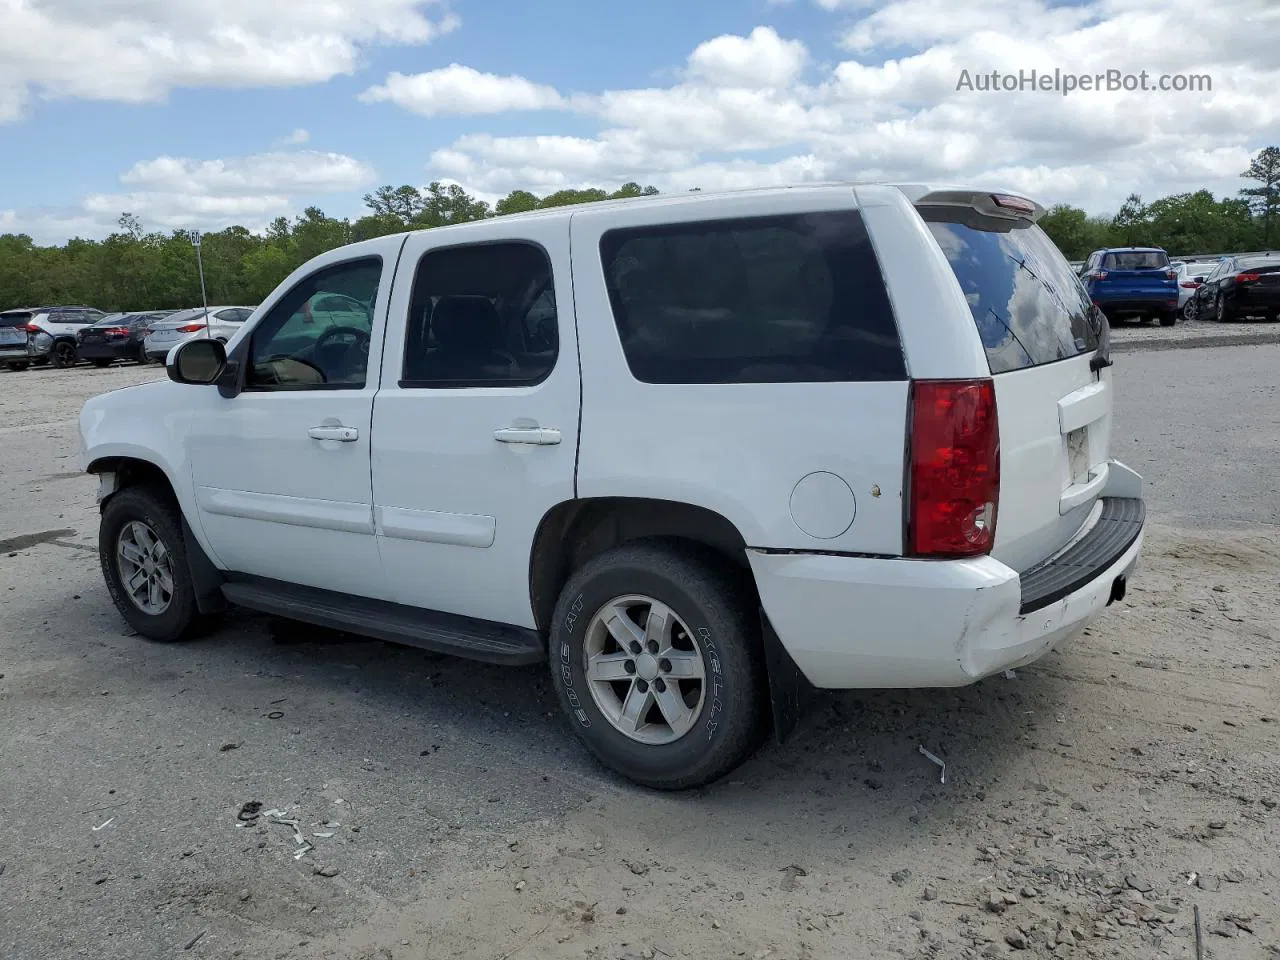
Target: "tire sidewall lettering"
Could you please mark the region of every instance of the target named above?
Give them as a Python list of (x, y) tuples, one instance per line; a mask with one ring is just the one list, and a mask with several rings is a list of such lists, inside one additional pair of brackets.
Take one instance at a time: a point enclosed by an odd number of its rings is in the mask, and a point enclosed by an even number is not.
[[(561, 620), (566, 636), (560, 641), (557, 659), (557, 672), (571, 716), (585, 729), (593, 726), (583, 699), (576, 689), (573, 636), (587, 606), (584, 593), (579, 593), (569, 605)], [(720, 728), (725, 710), (725, 694), (724, 671), (718, 646), (710, 628), (704, 624), (693, 628), (707, 669), (704, 714), (701, 724), (707, 741), (713, 740)]]

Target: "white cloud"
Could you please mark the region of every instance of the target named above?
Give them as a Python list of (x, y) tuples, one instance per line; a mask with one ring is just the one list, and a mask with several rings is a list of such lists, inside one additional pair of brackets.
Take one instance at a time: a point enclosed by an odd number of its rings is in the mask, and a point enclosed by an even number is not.
[(290, 214), (319, 195), (352, 192), (373, 186), (377, 173), (366, 163), (346, 155), (313, 151), (292, 151), (216, 160), (200, 160), (164, 156), (138, 163), (119, 176), (122, 192), (89, 194), (73, 207), (54, 210), (0, 211), (0, 233), (27, 232), (39, 243), (60, 243), (73, 236), (100, 237), (114, 230), (120, 213), (127, 211), (137, 216), (148, 230), (197, 229), (218, 230), (235, 224), (258, 229), (277, 216)]
[[(832, 26), (850, 52), (842, 62), (816, 65), (803, 44), (762, 26), (743, 36), (718, 36), (695, 48), (676, 83), (662, 87), (576, 93), (566, 101), (573, 110), (599, 124), (594, 136), (501, 136), (473, 133), (430, 155), (428, 174), (451, 176), (470, 188), (500, 194), (519, 188), (537, 192), (634, 180), (672, 190), (768, 184), (786, 180), (916, 178), (999, 182), (1030, 191), (1046, 203), (1072, 202), (1097, 212), (1113, 211), (1130, 191), (1153, 196), (1208, 186), (1221, 195), (1234, 195), (1247, 160), (1280, 129), (1280, 64), (1273, 41), (1280, 32), (1280, 2), (1260, 0), (1095, 0), (1069, 6), (1049, 0), (987, 0), (957, 7), (953, 0), (814, 0), (833, 13)], [(1152, 84), (1164, 73), (1199, 73), (1213, 78), (1210, 92), (996, 92), (957, 91), (960, 72), (1049, 70), (1078, 74), (1148, 71)], [(1148, 44), (1151, 36), (1186, 38), (1186, 42)]]
[(722, 35), (699, 45), (689, 57), (689, 71), (692, 76), (717, 86), (749, 88), (786, 86), (796, 79), (805, 66), (808, 56), (805, 46), (799, 41), (782, 39), (772, 27), (756, 27), (749, 36)]
[(289, 134), (278, 141), (278, 146), (298, 146), (306, 144), (310, 141), (310, 132), (303, 128), (297, 128)]
[(370, 87), (359, 96), (363, 102), (390, 102), (412, 112), (429, 117), (445, 114), (485, 114), (509, 111), (550, 109), (564, 106), (564, 100), (554, 88), (533, 83), (519, 76), (502, 76), (482, 72), (455, 63), (447, 67), (415, 75), (391, 73), (383, 84)]
[(172, 88), (183, 86), (246, 88), (317, 83), (355, 70), (366, 50), (379, 44), (424, 44), (460, 25), (436, 0), (282, 0), (270, 3), (253, 0), (0, 0), (0, 122), (17, 120), (34, 95), (134, 102), (161, 101)]

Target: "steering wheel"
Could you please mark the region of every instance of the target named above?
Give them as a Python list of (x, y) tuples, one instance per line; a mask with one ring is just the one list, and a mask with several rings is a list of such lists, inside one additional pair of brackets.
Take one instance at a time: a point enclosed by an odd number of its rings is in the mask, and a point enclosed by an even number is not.
[[(339, 366), (346, 367), (348, 359), (352, 350), (359, 350), (367, 358), (369, 345), (371, 340), (371, 333), (361, 328), (352, 326), (333, 326), (322, 333), (313, 346), (313, 355), (321, 366), (327, 370), (332, 370)], [(335, 363), (325, 363), (324, 352), (335, 345), (339, 338), (348, 337), (354, 338), (354, 343), (341, 346), (342, 351), (340, 359)], [(341, 376), (327, 376), (328, 380), (338, 380)]]

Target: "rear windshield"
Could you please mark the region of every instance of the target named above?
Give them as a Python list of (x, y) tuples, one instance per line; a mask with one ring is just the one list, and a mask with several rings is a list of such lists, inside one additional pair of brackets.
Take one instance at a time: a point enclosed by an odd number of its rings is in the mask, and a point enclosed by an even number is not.
[(1107, 253), (1103, 257), (1102, 268), (1108, 270), (1135, 270), (1164, 269), (1169, 266), (1167, 254), (1162, 251), (1128, 251)]
[(12, 311), (10, 312), (0, 313), (0, 327), (9, 327), (22, 326), (30, 323), (33, 314), (28, 311)]
[(927, 224), (948, 260), (966, 298), (983, 343), (991, 372), (997, 374), (1051, 363), (1097, 350), (1099, 340), (1091, 300), (1070, 265), (1040, 227), (1023, 221), (997, 221), (960, 211), (948, 209), (923, 212)]
[(608, 231), (600, 242), (602, 264), (617, 329), (630, 370), (638, 380), (650, 383), (731, 383), (906, 380), (905, 363), (885, 285), (861, 215), (856, 210), (701, 222)]
[(1241, 270), (1256, 269), (1266, 269), (1280, 267), (1280, 258), (1256, 258), (1252, 259), (1242, 259), (1239, 263)]

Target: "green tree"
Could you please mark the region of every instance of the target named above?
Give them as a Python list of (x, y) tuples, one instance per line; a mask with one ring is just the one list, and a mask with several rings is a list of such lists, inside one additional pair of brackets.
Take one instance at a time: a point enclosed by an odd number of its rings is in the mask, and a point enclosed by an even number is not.
[(1261, 219), (1263, 246), (1270, 247), (1273, 234), (1273, 226), (1280, 208), (1280, 147), (1270, 146), (1260, 151), (1252, 160), (1248, 169), (1241, 174), (1242, 178), (1258, 182), (1260, 186), (1241, 189), (1240, 195), (1246, 199), (1252, 212)]
[(516, 190), (499, 200), (495, 205), (495, 214), (500, 215), (528, 212), (539, 208), (541, 201), (539, 197), (525, 190)]
[(420, 195), (421, 201), (420, 208), (411, 221), (413, 227), (435, 227), (483, 219), (491, 215), (488, 203), (474, 198), (458, 185), (433, 182)]
[(1064, 204), (1059, 204), (1051, 207), (1039, 222), (1041, 226), (1068, 259), (1077, 260), (1085, 259), (1091, 252), (1107, 244), (1109, 230), (1107, 224), (1093, 219), (1082, 209)]
[(1121, 237), (1120, 243), (1127, 246), (1137, 246), (1143, 244), (1148, 228), (1147, 209), (1139, 195), (1130, 193), (1113, 219), (1112, 224), (1116, 236)]

